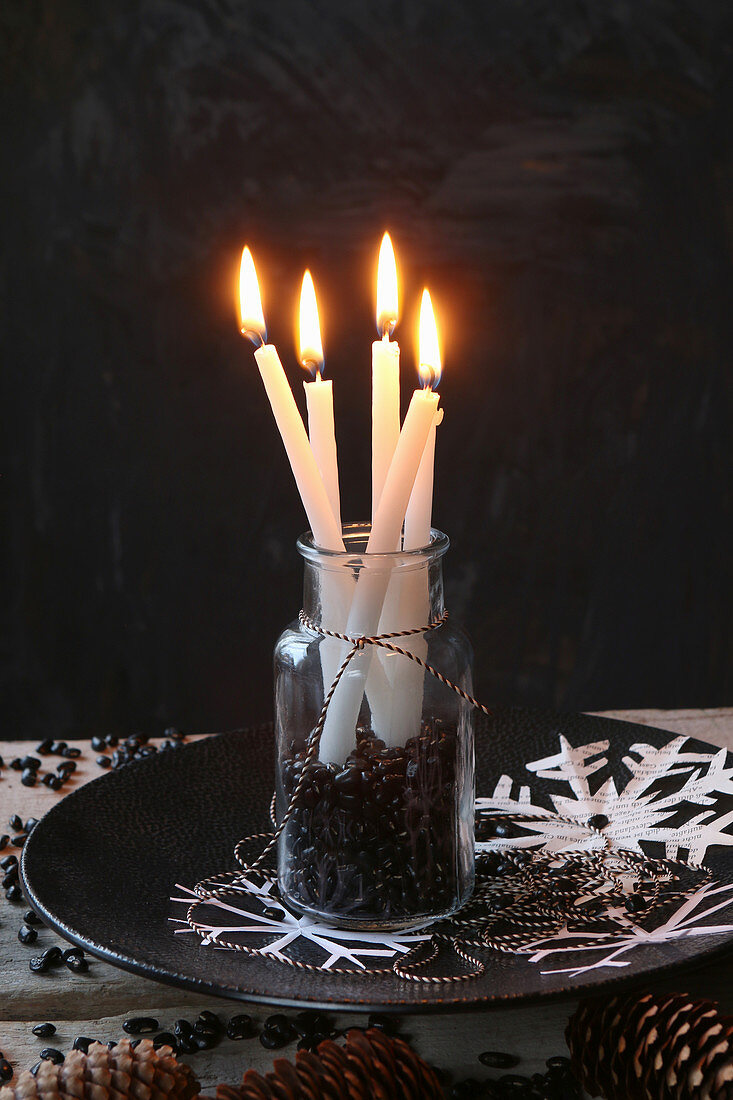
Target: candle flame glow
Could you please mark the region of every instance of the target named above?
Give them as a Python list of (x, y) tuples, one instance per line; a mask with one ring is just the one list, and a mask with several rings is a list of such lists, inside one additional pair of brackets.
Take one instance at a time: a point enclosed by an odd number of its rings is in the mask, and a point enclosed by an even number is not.
[(439, 383), (442, 371), (441, 355), (437, 327), (429, 291), (424, 288), (421, 303), (419, 329), (419, 373), (423, 388), (434, 389)]
[(376, 306), (377, 328), (380, 335), (387, 338), (393, 332), (398, 319), (399, 309), (397, 271), (394, 252), (389, 233), (385, 231), (380, 247), (377, 278), (377, 301)]
[(257, 345), (266, 343), (267, 335), (258, 281), (253, 259), (249, 249), (246, 245), (243, 250), (240, 267), (239, 291), (240, 305), (240, 332)]
[(299, 338), (300, 348), (299, 358), (302, 365), (320, 376), (323, 366), (324, 356), (320, 328), (318, 309), (314, 286), (310, 271), (306, 270), (303, 277), (300, 300), (299, 326), (300, 334)]

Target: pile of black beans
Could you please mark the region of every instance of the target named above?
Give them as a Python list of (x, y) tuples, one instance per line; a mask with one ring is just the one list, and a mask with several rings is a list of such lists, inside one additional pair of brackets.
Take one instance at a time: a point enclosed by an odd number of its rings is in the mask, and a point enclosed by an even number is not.
[[(450, 1100), (582, 1100), (583, 1093), (571, 1071), (569, 1057), (558, 1055), (549, 1058), (546, 1063), (546, 1071), (528, 1076), (518, 1073), (504, 1073), (495, 1078), (481, 1080), (473, 1078), (465, 1078), (455, 1083), (449, 1091)], [(478, 1055), (483, 1065), (496, 1069), (508, 1069), (520, 1062), (517, 1057), (501, 1052), (487, 1052)]]
[[(420, 913), (452, 908), (457, 890), (456, 843), (456, 800), (457, 737), (454, 729), (435, 726), (408, 740), (403, 747), (388, 747), (369, 730), (360, 730), (358, 743), (343, 764), (329, 764), (316, 760), (309, 766), (297, 806), (282, 842), (286, 858), (280, 869), (288, 898), (308, 909), (356, 920), (408, 920)], [(287, 805), (303, 770), (305, 747), (294, 748), (281, 762), (280, 805)]]

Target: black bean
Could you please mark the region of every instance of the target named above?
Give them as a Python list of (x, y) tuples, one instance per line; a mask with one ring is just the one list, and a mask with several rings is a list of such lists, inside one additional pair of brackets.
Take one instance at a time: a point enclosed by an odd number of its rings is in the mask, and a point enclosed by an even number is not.
[(129, 1034), (136, 1035), (142, 1035), (151, 1033), (159, 1030), (159, 1023), (155, 1018), (142, 1016), (140, 1017), (133, 1017), (128, 1019), (123, 1022), (123, 1030)]
[(18, 771), (22, 770), (22, 765), (21, 758), (17, 757), (10, 761), (10, 768), (14, 770)]
[(48, 1047), (50, 1048), (44, 1048), (40, 1053), (40, 1059), (50, 1061), (54, 1064), (61, 1064), (64, 1060), (64, 1054), (56, 1048)]
[(62, 951), (60, 947), (54, 945), (43, 952), (41, 957), (45, 960), (46, 964), (50, 966), (57, 966), (61, 964), (62, 960)]
[(62, 954), (62, 959), (65, 963), (70, 958), (84, 958), (85, 952), (81, 947), (70, 947), (72, 948), (65, 949)]
[(17, 835), (12, 838), (12, 842), (15, 847), (21, 848), (24, 844), (27, 838), (27, 834), (22, 833)]
[(45, 738), (36, 748), (36, 752), (42, 755), (47, 755), (51, 750), (53, 743), (53, 738)]
[(107, 1046), (110, 1050), (117, 1046), (117, 1041), (111, 1040), (107, 1042)]
[(234, 1040), (238, 1040), (250, 1038), (255, 1035), (257, 1030), (256, 1025), (251, 1016), (244, 1014), (238, 1014), (231, 1017), (226, 1026), (226, 1034), (229, 1039)]
[(56, 1032), (56, 1028), (51, 1022), (45, 1022), (35, 1026), (32, 1030), (33, 1034), (41, 1038), (47, 1038), (53, 1036)]
[(647, 907), (647, 901), (641, 894), (634, 892), (627, 896), (625, 900), (625, 907), (629, 913), (634, 913), (644, 911)]
[(0, 768), (1, 770), (4, 766), (4, 761), (2, 756), (0, 756)]
[(22, 901), (23, 899), (23, 894), (19, 883), (15, 883), (7, 889), (5, 896), (7, 900), (11, 902)]
[(27, 925), (36, 926), (42, 926), (44, 922), (42, 920), (33, 910), (29, 909), (24, 915), (23, 920)]
[(14, 1072), (12, 1067), (8, 1060), (3, 1057), (0, 1057), (0, 1082), (8, 1082), (12, 1079)]
[(0, 884), (5, 891), (13, 885), (17, 883), (19, 875), (17, 865), (10, 868), (4, 875)]
[(215, 1038), (219, 1033), (218, 1029), (215, 1028), (199, 1019), (194, 1022), (193, 1031), (194, 1036), (205, 1036), (211, 1038)]
[(161, 1032), (153, 1038), (153, 1046), (156, 1051), (163, 1046), (167, 1046), (171, 1047), (174, 1053), (177, 1051), (177, 1041), (175, 1036), (169, 1032)]
[(28, 787), (32, 787), (36, 785), (37, 778), (35, 770), (28, 768), (22, 772), (21, 779), (22, 784)]
[(118, 745), (119, 741), (118, 737), (113, 734), (109, 734), (104, 737), (105, 743), (108, 747), (115, 747)]
[(178, 1038), (177, 1043), (178, 1053), (191, 1054), (198, 1052), (199, 1047), (192, 1034), (189, 1036), (182, 1036)]
[(527, 1076), (511, 1074), (502, 1076), (497, 1080), (503, 1094), (510, 1096), (524, 1093), (530, 1084), (530, 1080)]
[(18, 932), (18, 940), (25, 945), (32, 945), (37, 941), (38, 935), (37, 930), (24, 924), (21, 927)]
[(3, 850), (7, 845), (10, 839), (9, 834), (3, 833), (5, 834), (0, 834), (0, 850)]
[(88, 971), (88, 963), (86, 959), (75, 955), (66, 959), (65, 962), (66, 967), (71, 971), (75, 973), (84, 973)]
[(78, 1036), (74, 1039), (72, 1049), (81, 1051), (85, 1054), (87, 1054), (90, 1046), (94, 1041), (92, 1038), (84, 1036)]
[(35, 1077), (36, 1076), (41, 1065), (39, 1060), (30, 1070), (31, 1075)]
[(265, 1029), (260, 1033), (259, 1038), (260, 1043), (267, 1049), (278, 1049), (285, 1046), (290, 1042), (290, 1038), (284, 1036), (274, 1029)]
[(51, 748), (51, 752), (58, 755), (62, 754), (67, 747), (67, 743), (64, 741), (59, 741), (57, 742), (53, 741)]
[(399, 1029), (399, 1022), (395, 1017), (384, 1014), (371, 1014), (368, 1019), (368, 1027), (377, 1029), (382, 1031), (389, 1035), (396, 1035)]
[(77, 764), (72, 760), (65, 760), (58, 764), (56, 768), (57, 773), (65, 777), (70, 774), (71, 774), (77, 770)]
[(483, 1051), (478, 1057), (480, 1062), (484, 1065), (490, 1068), (511, 1068), (519, 1064), (520, 1058), (513, 1054), (505, 1052), (495, 1051)]
[(96, 760), (97, 765), (102, 768), (110, 768), (112, 765), (112, 761), (110, 757), (106, 756), (99, 756)]
[(63, 782), (62, 778), (60, 776), (52, 774), (47, 774), (43, 781), (51, 790), (56, 791), (60, 790)]
[(78, 747), (66, 747), (63, 751), (62, 755), (68, 759), (76, 759), (82, 756), (82, 750)]
[(548, 1058), (545, 1063), (548, 1068), (553, 1069), (560, 1068), (565, 1069), (569, 1069), (571, 1064), (569, 1057), (562, 1055), (556, 1055)]
[(18, 863), (18, 859), (16, 855), (10, 854), (1, 860), (0, 861), (0, 867), (2, 870), (7, 871), (12, 867), (17, 867)]
[(27, 769), (36, 770), (40, 767), (41, 761), (36, 757), (30, 756), (26, 756), (21, 759), (21, 769)]
[(105, 740), (98, 736), (93, 736), (91, 739), (91, 746), (92, 750), (96, 752), (100, 752), (105, 751), (107, 746)]
[(10, 816), (9, 823), (10, 829), (14, 832), (20, 832), (23, 827), (23, 823), (21, 818), (17, 813)]
[(198, 1020), (220, 1033), (224, 1031), (224, 1026), (219, 1016), (211, 1010), (202, 1010), (199, 1015)]
[(193, 1026), (187, 1019), (178, 1019), (174, 1025), (174, 1032), (177, 1037), (190, 1037), (193, 1032)]
[(608, 817), (602, 814), (596, 814), (588, 819), (588, 825), (594, 829), (601, 830), (605, 828), (609, 823)]
[(142, 1042), (142, 1038), (136, 1038), (130, 1042), (130, 1049), (134, 1049)]
[(199, 1033), (195, 1033), (192, 1040), (195, 1043), (198, 1050), (206, 1050), (214, 1048), (219, 1043), (219, 1035), (212, 1033), (203, 1034)]

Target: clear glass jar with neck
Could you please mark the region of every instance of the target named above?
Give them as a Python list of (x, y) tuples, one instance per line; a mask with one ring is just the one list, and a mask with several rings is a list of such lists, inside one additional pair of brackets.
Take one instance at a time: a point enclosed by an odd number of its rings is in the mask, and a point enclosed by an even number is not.
[(401, 928), (450, 915), (463, 905), (472, 892), (474, 872), (474, 718), (473, 707), (410, 658), (367, 643), (350, 660), (329, 702), (317, 750), (307, 755), (327, 696), (352, 644), (322, 635), (320, 627), (358, 638), (414, 630), (392, 642), (415, 655), (465, 691), (472, 694), (472, 650), (466, 634), (450, 619), (444, 620), (442, 561), (450, 540), (433, 529), (430, 544), (422, 549), (385, 554), (366, 554), (369, 525), (355, 524), (344, 526), (344, 553), (318, 549), (308, 534), (296, 544), (305, 562), (303, 615), (288, 626), (277, 642), (274, 654), (278, 822), (290, 811), (278, 847), (278, 884), (282, 898), (293, 908), (347, 928)]

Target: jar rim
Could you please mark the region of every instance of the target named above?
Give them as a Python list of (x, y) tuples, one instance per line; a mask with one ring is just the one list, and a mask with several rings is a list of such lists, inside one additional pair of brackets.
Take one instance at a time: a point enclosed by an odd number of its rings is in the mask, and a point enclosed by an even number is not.
[[(430, 528), (430, 542), (422, 547), (385, 553), (367, 553), (366, 546), (371, 526), (368, 522), (343, 524), (344, 551), (323, 548), (316, 545), (311, 531), (306, 531), (297, 539), (296, 546), (302, 557), (311, 562), (343, 562), (355, 558), (368, 560), (374, 566), (382, 564), (386, 567), (392, 568), (398, 564), (406, 565), (424, 560), (434, 560), (443, 556), (450, 546), (450, 540), (446, 534), (435, 528)], [(353, 544), (364, 543), (363, 548)]]

